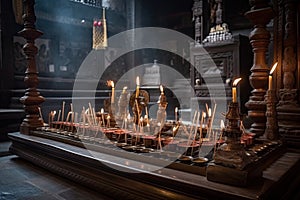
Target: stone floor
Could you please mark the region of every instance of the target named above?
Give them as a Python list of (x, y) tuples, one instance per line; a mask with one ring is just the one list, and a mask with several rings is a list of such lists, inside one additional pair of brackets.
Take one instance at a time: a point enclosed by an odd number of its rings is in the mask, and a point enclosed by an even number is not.
[(0, 142), (0, 200), (108, 200), (112, 199), (104, 195), (88, 189), (70, 181), (55, 175), (28, 162), (14, 155), (8, 154), (8, 149), (10, 145), (10, 142)]

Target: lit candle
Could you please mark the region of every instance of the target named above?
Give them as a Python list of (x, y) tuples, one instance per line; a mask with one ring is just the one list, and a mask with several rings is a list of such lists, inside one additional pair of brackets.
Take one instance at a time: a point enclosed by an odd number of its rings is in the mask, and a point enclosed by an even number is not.
[(278, 62), (276, 62), (273, 66), (271, 70), (270, 69), (269, 78), (268, 89), (270, 90), (274, 89), (272, 87), (272, 75), (275, 70), (277, 66)]
[(164, 90), (162, 85), (160, 85), (160, 90), (162, 96), (164, 94)]
[(175, 107), (175, 122), (179, 121), (178, 120), (178, 107)]
[(208, 117), (210, 118), (212, 116), (212, 112), (210, 107), (208, 110)]
[(139, 96), (139, 89), (140, 83), (139, 76), (137, 76), (136, 79), (136, 98), (140, 97)]
[(225, 125), (223, 120), (221, 120), (220, 124), (220, 128), (222, 132), (225, 128)]
[(102, 107), (100, 111), (103, 125), (103, 127), (105, 127), (105, 123), (104, 114), (104, 109)]
[(127, 86), (123, 87), (122, 93), (125, 94), (127, 89)]
[(112, 90), (111, 103), (114, 103), (115, 95), (115, 90), (114, 83), (115, 82), (111, 81)]
[(237, 102), (237, 92), (236, 87), (239, 82), (242, 78), (238, 78), (234, 80), (232, 90), (232, 102)]

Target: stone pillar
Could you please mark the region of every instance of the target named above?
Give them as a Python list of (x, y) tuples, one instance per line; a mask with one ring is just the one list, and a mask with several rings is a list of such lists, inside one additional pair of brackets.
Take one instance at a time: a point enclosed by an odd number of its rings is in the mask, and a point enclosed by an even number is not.
[(268, 4), (268, 0), (250, 0), (251, 10), (245, 14), (247, 18), (251, 21), (254, 26), (254, 28), (249, 36), (251, 45), (252, 45), (254, 56), (253, 65), (251, 69), (251, 74), (249, 78), (250, 83), (253, 89), (252, 94), (249, 100), (246, 104), (246, 106), (248, 109), (248, 115), (254, 122), (251, 127), (250, 131), (260, 136), (264, 134), (265, 129), (266, 125), (266, 104), (264, 100), (268, 83), (268, 78), (269, 68), (266, 63), (266, 54), (270, 40), (270, 33), (267, 31), (266, 26), (274, 16), (274, 13), (272, 9)]
[(24, 12), (23, 18), (24, 24), (24, 28), (18, 33), (27, 41), (23, 48), (24, 52), (26, 55), (27, 65), (27, 69), (25, 73), (24, 81), (27, 88), (24, 96), (19, 99), (24, 104), (24, 108), (26, 115), (22, 123), (20, 128), (20, 132), (24, 134), (30, 134), (30, 131), (34, 130), (38, 127), (43, 126), (43, 122), (39, 115), (39, 105), (44, 102), (44, 98), (40, 94), (37, 89), (38, 83), (39, 82), (35, 59), (38, 49), (35, 45), (35, 40), (42, 35), (42, 32), (36, 30), (35, 26), (36, 18), (35, 14), (34, 9), (35, 0), (23, 0)]

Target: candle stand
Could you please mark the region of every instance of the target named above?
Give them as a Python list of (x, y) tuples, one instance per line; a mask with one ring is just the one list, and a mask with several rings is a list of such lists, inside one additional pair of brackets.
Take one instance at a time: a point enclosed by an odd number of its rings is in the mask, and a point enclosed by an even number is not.
[(111, 103), (111, 98), (107, 99), (105, 99), (104, 102), (104, 110), (109, 113), (110, 118), (106, 120), (109, 120), (109, 123), (110, 127), (114, 127), (116, 126), (115, 113), (115, 103)]
[(129, 104), (128, 100), (128, 96), (127, 98), (128, 93), (126, 92), (122, 92), (119, 99), (118, 104), (118, 115), (121, 119), (125, 119), (127, 116), (127, 112), (128, 102)]
[(228, 123), (225, 129), (223, 134), (226, 138), (226, 143), (221, 146), (217, 149), (215, 156), (215, 163), (218, 164), (229, 167), (231, 167), (239, 169), (243, 169), (250, 161), (249, 155), (248, 157), (244, 148), (241, 144), (240, 139), (242, 133), (240, 129), (240, 119), (241, 117), (239, 111), (239, 107), (237, 102), (231, 102), (229, 106), (229, 109), (227, 114), (226, 115), (226, 120)]
[(129, 102), (129, 104), (132, 110), (134, 117), (134, 122), (135, 124), (139, 124), (140, 120), (140, 118), (142, 115), (143, 110), (148, 106), (149, 100), (149, 96), (148, 92), (144, 90), (140, 90), (139, 93), (138, 98), (134, 92), (131, 96)]
[(267, 105), (266, 115), (267, 119), (265, 132), (263, 136), (264, 139), (273, 140), (277, 140), (278, 138), (278, 127), (276, 119), (276, 102), (275, 91), (273, 90), (268, 90), (266, 96), (265, 94), (266, 107)]
[(161, 123), (161, 127), (163, 127), (166, 120), (167, 113), (166, 112), (166, 108), (168, 103), (167, 100), (166, 96), (162, 93), (159, 98), (158, 103), (157, 101), (158, 105), (157, 118), (157, 123)]

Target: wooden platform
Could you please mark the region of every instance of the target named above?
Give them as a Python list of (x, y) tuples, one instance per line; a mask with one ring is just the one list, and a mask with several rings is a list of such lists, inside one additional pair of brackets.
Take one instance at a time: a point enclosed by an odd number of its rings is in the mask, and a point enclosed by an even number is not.
[(158, 168), (155, 164), (151, 164), (105, 153), (97, 152), (80, 147), (45, 138), (29, 135), (23, 135), (19, 133), (12, 133), (8, 135), (12, 141), (11, 151), (19, 156), (53, 172), (95, 190), (107, 193), (111, 197), (119, 199), (214, 199), (269, 199), (283, 197), (287, 197), (287, 187), (292, 188), (299, 185), (300, 179), (297, 170), (300, 166), (300, 153), (287, 152), (266, 170), (263, 177), (247, 187), (236, 187), (208, 181), (205, 176), (168, 168)]

